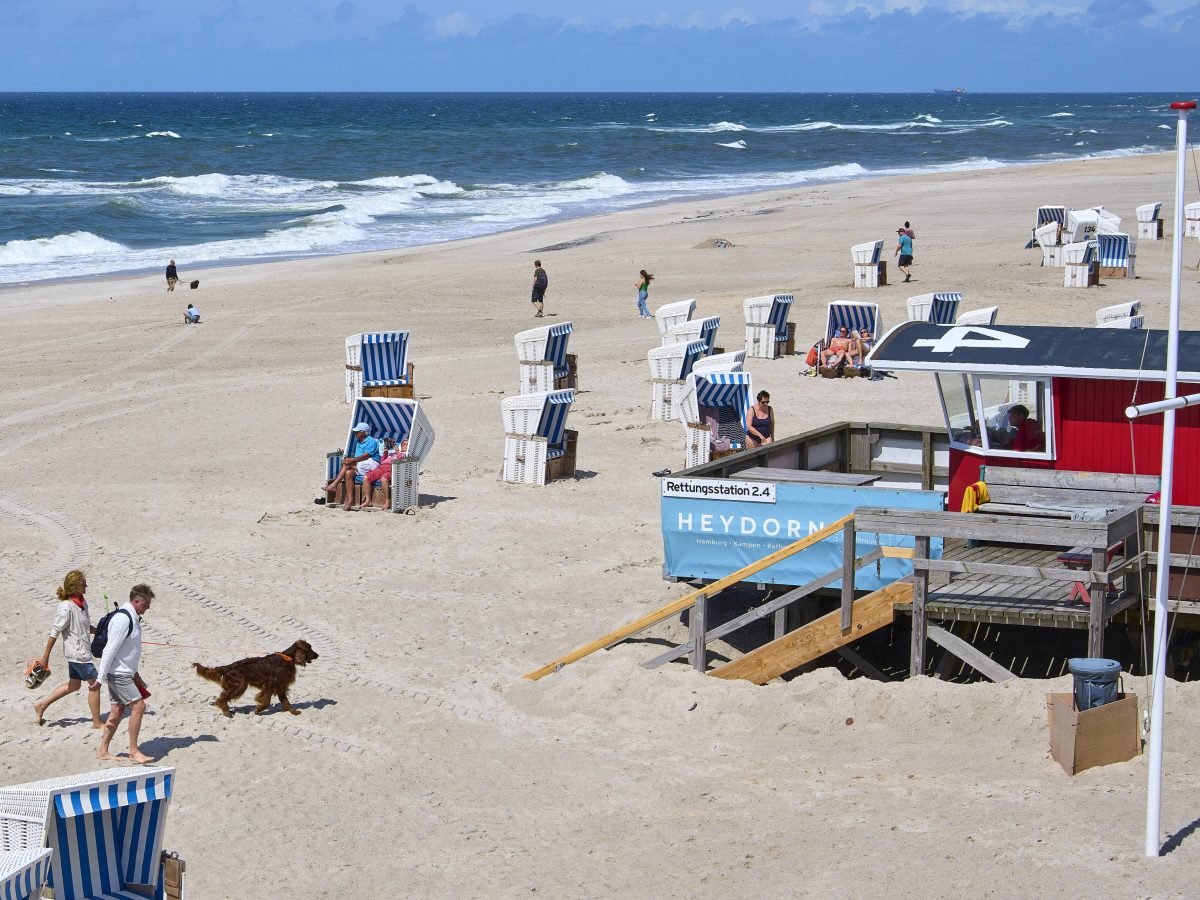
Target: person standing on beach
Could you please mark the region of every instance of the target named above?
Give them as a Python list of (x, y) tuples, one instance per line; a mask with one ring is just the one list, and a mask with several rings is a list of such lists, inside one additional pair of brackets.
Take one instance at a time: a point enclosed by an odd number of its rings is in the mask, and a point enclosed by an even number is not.
[(170, 259), (166, 270), (167, 292), (173, 292), (179, 280), (175, 260)]
[(97, 758), (104, 760), (117, 759), (110, 751), (110, 743), (125, 713), (129, 710), (129, 760), (140, 765), (153, 762), (152, 758), (142, 753), (139, 746), (140, 729), (145, 710), (144, 687), (139, 675), (140, 657), (142, 646), (141, 618), (150, 608), (155, 593), (147, 584), (138, 584), (131, 588), (129, 602), (120, 607), (108, 620), (107, 640), (99, 668), (99, 677), (107, 686), (111, 703), (110, 713), (102, 731)]
[(903, 228), (904, 233), (908, 235), (909, 238), (915, 241), (915, 232), (912, 228), (910, 222), (906, 220), (904, 223)]
[(636, 285), (638, 292), (638, 310), (640, 318), (652, 318), (653, 316), (648, 306), (648, 294), (650, 283), (655, 277), (644, 269), (640, 271), (640, 278)]
[(913, 238), (906, 233), (904, 228), (897, 229), (898, 243), (894, 255), (898, 256), (898, 268), (906, 274), (905, 283), (911, 282), (911, 265), (913, 261)]
[(44, 699), (34, 704), (37, 724), (43, 726), (46, 709), (56, 701), (79, 690), (84, 680), (89, 683), (87, 699), (94, 729), (102, 728), (100, 716), (100, 685), (90, 646), (92, 628), (85, 594), (87, 586), (86, 577), (81, 570), (71, 570), (65, 577), (62, 585), (56, 591), (59, 603), (41, 659), (42, 667), (48, 670), (51, 651), (55, 641), (61, 637), (68, 668), (68, 680), (54, 690)]
[(548, 277), (546, 272), (542, 267), (541, 260), (534, 260), (534, 268), (535, 266), (532, 288), (531, 302), (536, 307), (535, 317), (543, 317), (544, 301), (545, 293), (548, 287)]

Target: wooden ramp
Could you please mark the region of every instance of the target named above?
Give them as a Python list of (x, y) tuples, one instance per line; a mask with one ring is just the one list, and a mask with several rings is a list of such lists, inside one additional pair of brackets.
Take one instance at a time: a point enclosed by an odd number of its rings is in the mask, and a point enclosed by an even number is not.
[(727, 679), (744, 679), (760, 685), (853, 642), (893, 622), (895, 603), (911, 603), (913, 587), (911, 579), (896, 582), (862, 597), (853, 603), (851, 628), (843, 631), (841, 610), (837, 609), (820, 618), (712, 671), (709, 675)]

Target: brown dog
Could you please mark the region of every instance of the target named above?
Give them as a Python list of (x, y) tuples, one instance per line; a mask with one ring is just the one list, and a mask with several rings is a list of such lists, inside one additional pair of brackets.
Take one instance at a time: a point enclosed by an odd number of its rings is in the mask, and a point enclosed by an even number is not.
[(295, 681), (298, 666), (304, 666), (320, 657), (305, 640), (298, 640), (284, 651), (261, 657), (243, 659), (227, 665), (213, 668), (193, 663), (194, 668), (200, 676), (221, 686), (223, 691), (214, 703), (226, 717), (233, 717), (228, 702), (238, 699), (250, 687), (257, 688), (255, 715), (261, 715), (270, 704), (273, 696), (278, 696), (282, 709), (298, 716), (300, 711), (292, 708), (286, 693)]

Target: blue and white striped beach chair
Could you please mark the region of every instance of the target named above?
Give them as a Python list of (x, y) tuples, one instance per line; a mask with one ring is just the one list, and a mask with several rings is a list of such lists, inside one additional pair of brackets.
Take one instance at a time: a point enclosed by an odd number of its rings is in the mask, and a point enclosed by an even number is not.
[(0, 788), (0, 816), (41, 820), (44, 846), (51, 849), (49, 884), (56, 900), (143, 900), (147, 897), (163, 898), (162, 843), (174, 780), (174, 768), (150, 767), (128, 772), (108, 770)]
[[(326, 478), (330, 481), (341, 471), (343, 457), (357, 455), (354, 425), (364, 421), (371, 426), (370, 436), (382, 442), (386, 437), (395, 440), (397, 445), (404, 440), (409, 441), (405, 459), (392, 462), (390, 510), (394, 512), (404, 512), (419, 506), (419, 474), (424, 461), (434, 443), (434, 432), (419, 401), (403, 399), (364, 398), (356, 400), (350, 420), (344, 449), (327, 454)], [(326, 501), (333, 505), (339, 498), (329, 495)], [(362, 479), (359, 475), (355, 480), (356, 484), (361, 484)]]
[(907, 299), (908, 321), (926, 321), (936, 324), (949, 325), (954, 324), (958, 308), (962, 298), (961, 292), (940, 292), (914, 296)]
[(715, 452), (720, 455), (745, 449), (746, 444), (745, 420), (752, 401), (752, 376), (747, 372), (694, 374), (688, 377), (677, 407), (677, 415), (685, 430), (685, 464), (689, 467), (711, 461)]
[(1097, 257), (1100, 277), (1135, 279), (1135, 264), (1137, 240), (1126, 234), (1106, 234), (1102, 233), (1097, 236)]
[(658, 308), (655, 312), (655, 318), (662, 344), (674, 342), (669, 336), (670, 329), (676, 325), (690, 320), (696, 308), (696, 303), (694, 299), (689, 299), (666, 304)]
[(998, 305), (965, 312), (958, 316), (954, 324), (959, 325), (983, 325), (987, 326), (994, 325), (998, 312)]
[(851, 251), (854, 268), (854, 276), (853, 285), (857, 288), (872, 288), (887, 285), (887, 262), (881, 259), (884, 240), (870, 242), (852, 246)]
[(743, 371), (746, 351), (742, 350), (698, 358), (693, 364), (691, 371), (696, 374), (721, 373), (739, 372)]
[(1072, 243), (1064, 246), (1064, 287), (1087, 287), (1098, 284), (1097, 249), (1098, 245), (1097, 239)]
[(1137, 239), (1142, 240), (1158, 241), (1163, 237), (1163, 221), (1161, 217), (1162, 202), (1157, 202), (1138, 206), (1135, 211), (1138, 224)]
[(524, 393), (535, 393), (577, 387), (576, 358), (567, 352), (570, 336), (573, 332), (573, 325), (570, 321), (528, 330), (517, 334), (515, 339), (520, 367), (519, 392)]
[(697, 361), (708, 356), (708, 345), (702, 340), (698, 339), (687, 343), (675, 343), (651, 349), (647, 355), (652, 387), (651, 419), (658, 421), (671, 421), (674, 417), (674, 405), (686, 378)]
[(1036, 222), (1034, 228), (1036, 229), (1052, 222), (1056, 223), (1061, 226), (1065, 225), (1067, 212), (1065, 206), (1043, 206), (1038, 208)]
[(756, 358), (775, 359), (782, 355), (794, 355), (794, 341), (788, 318), (795, 296), (791, 294), (777, 294), (746, 299), (743, 304), (746, 327), (746, 354)]
[[(862, 335), (869, 333), (869, 337), (863, 337), (864, 361), (867, 352), (879, 338), (883, 326), (878, 304), (853, 301), (834, 301), (829, 304), (824, 340), (821, 344), (821, 350), (828, 348), (831, 341), (841, 327), (846, 327), (848, 334), (857, 331)], [(850, 374), (860, 374), (860, 370), (846, 366), (845, 371)], [(832, 371), (822, 367), (820, 370), (823, 375), (835, 375)]]
[(502, 414), (505, 434), (503, 481), (511, 483), (544, 485), (555, 478), (574, 477), (578, 432), (566, 428), (566, 422), (576, 393), (569, 389), (507, 397), (502, 400)]
[(1095, 319), (1097, 327), (1103, 327), (1108, 323), (1125, 319), (1139, 315), (1140, 311), (1141, 301), (1129, 301), (1105, 307), (1097, 310)]
[(409, 331), (389, 332), (369, 332), (349, 336), (346, 340), (346, 403), (352, 403), (360, 396), (374, 397), (414, 398), (413, 364), (408, 361)]
[(1185, 228), (1184, 233), (1185, 237), (1200, 237), (1200, 202), (1193, 202), (1185, 205)]
[(0, 900), (36, 900), (41, 897), (43, 888), (50, 874), (52, 850), (40, 847), (20, 850), (0, 850)]
[(667, 338), (664, 342), (664, 346), (674, 343), (690, 343), (701, 340), (706, 346), (705, 355), (715, 352), (715, 341), (720, 325), (720, 316), (712, 316), (706, 318), (690, 320), (676, 324), (669, 329)]

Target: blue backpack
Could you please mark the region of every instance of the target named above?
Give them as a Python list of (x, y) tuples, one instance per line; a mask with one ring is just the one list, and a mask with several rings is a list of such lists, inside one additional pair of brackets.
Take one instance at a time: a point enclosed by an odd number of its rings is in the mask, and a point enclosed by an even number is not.
[(130, 619), (130, 629), (132, 629), (132, 617), (126, 609), (116, 608), (103, 616), (96, 625), (95, 632), (91, 642), (91, 652), (96, 659), (102, 657), (108, 641), (108, 631), (111, 619), (118, 613), (124, 613)]

